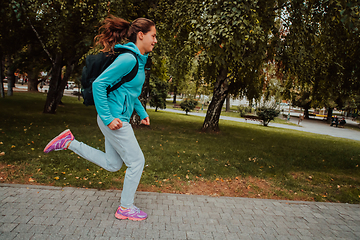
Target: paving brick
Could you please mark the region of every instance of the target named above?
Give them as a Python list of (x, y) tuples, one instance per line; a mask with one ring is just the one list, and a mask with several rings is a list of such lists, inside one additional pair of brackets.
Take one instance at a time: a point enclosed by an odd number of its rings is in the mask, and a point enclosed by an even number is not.
[(200, 239), (204, 240), (208, 240), (215, 239), (213, 233), (214, 232), (201, 232), (200, 235)]
[(360, 209), (358, 205), (258, 199), (236, 198), (137, 192), (135, 200), (135, 204), (148, 213), (149, 217), (144, 221), (138, 222), (127, 220), (117, 220), (113, 215), (120, 201), (121, 191), (114, 190), (102, 191), (91, 189), (64, 188), (40, 186), (0, 184), (0, 239), (114, 239), (260, 239), (360, 239)]
[(18, 233), (14, 239), (15, 240), (27, 240), (32, 239), (32, 238), (34, 234), (35, 233)]
[(0, 240), (10, 240), (14, 239), (17, 235), (19, 233), (15, 232), (4, 232), (0, 233)]
[(0, 222), (3, 223), (13, 223), (15, 220), (16, 219), (18, 218), (18, 215), (4, 215), (6, 216), (2, 216), (0, 219)]
[(199, 232), (187, 231), (186, 233), (187, 239), (200, 239), (200, 234)]
[(110, 228), (105, 228), (104, 233), (103, 231), (103, 236), (114, 237), (112, 236), (116, 236), (120, 233), (118, 232), (122, 230), (120, 229), (114, 228), (108, 227)]
[(14, 232), (18, 232), (18, 233), (22, 232), (27, 233), (25, 232), (29, 232), (29, 230), (33, 225), (22, 223), (18, 224), (12, 231)]
[(18, 224), (16, 223), (2, 223), (4, 224), (0, 225), (0, 233), (5, 232), (11, 232), (12, 230), (18, 226)]
[(70, 235), (74, 234), (75, 230), (76, 232), (77, 226), (72, 225), (70, 226), (64, 227), (57, 233), (65, 235)]
[(56, 233), (60, 232), (62, 228), (65, 228), (62, 226), (46, 226), (45, 231), (44, 229), (43, 233), (53, 234), (51, 233)]

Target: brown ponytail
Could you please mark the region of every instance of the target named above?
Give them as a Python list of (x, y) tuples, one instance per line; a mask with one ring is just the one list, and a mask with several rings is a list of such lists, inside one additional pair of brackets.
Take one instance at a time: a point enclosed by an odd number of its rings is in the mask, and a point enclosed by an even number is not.
[(114, 15), (110, 15), (102, 22), (102, 26), (99, 29), (100, 34), (95, 37), (95, 45), (102, 45), (103, 47), (102, 52), (113, 52), (114, 46), (121, 41), (126, 39), (131, 42), (136, 43), (137, 37), (137, 33), (141, 31), (145, 34), (150, 31), (152, 26), (155, 26), (154, 22), (148, 19), (144, 18), (139, 18), (135, 20), (131, 23), (121, 18), (113, 16)]

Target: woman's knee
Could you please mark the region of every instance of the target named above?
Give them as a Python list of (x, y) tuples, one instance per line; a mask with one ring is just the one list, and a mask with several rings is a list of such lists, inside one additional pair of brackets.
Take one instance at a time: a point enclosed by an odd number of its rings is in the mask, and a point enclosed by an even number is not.
[(135, 169), (137, 169), (142, 170), (144, 167), (145, 163), (145, 159), (143, 154), (142, 153), (140, 154), (135, 158), (134, 157), (132, 162), (131, 160), (130, 166), (127, 166)]
[(107, 164), (109, 165), (107, 167), (106, 170), (111, 172), (115, 172), (120, 170), (122, 166), (122, 163), (118, 162), (114, 163)]

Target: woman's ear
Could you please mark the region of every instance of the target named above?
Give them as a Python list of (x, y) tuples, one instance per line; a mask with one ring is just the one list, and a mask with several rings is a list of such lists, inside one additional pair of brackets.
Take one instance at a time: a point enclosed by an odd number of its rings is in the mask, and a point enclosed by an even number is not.
[(141, 41), (143, 39), (144, 35), (145, 34), (141, 31), (139, 31), (137, 35), (137, 36)]

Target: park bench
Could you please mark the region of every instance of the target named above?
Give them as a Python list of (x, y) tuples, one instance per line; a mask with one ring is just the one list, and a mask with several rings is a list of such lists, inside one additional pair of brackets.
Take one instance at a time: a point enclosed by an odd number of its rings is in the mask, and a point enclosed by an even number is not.
[(181, 108), (179, 104), (174, 104), (173, 108)]
[(254, 115), (246, 115), (244, 116), (246, 123), (248, 119), (249, 120), (262, 122), (261, 118), (260, 120), (258, 116)]

